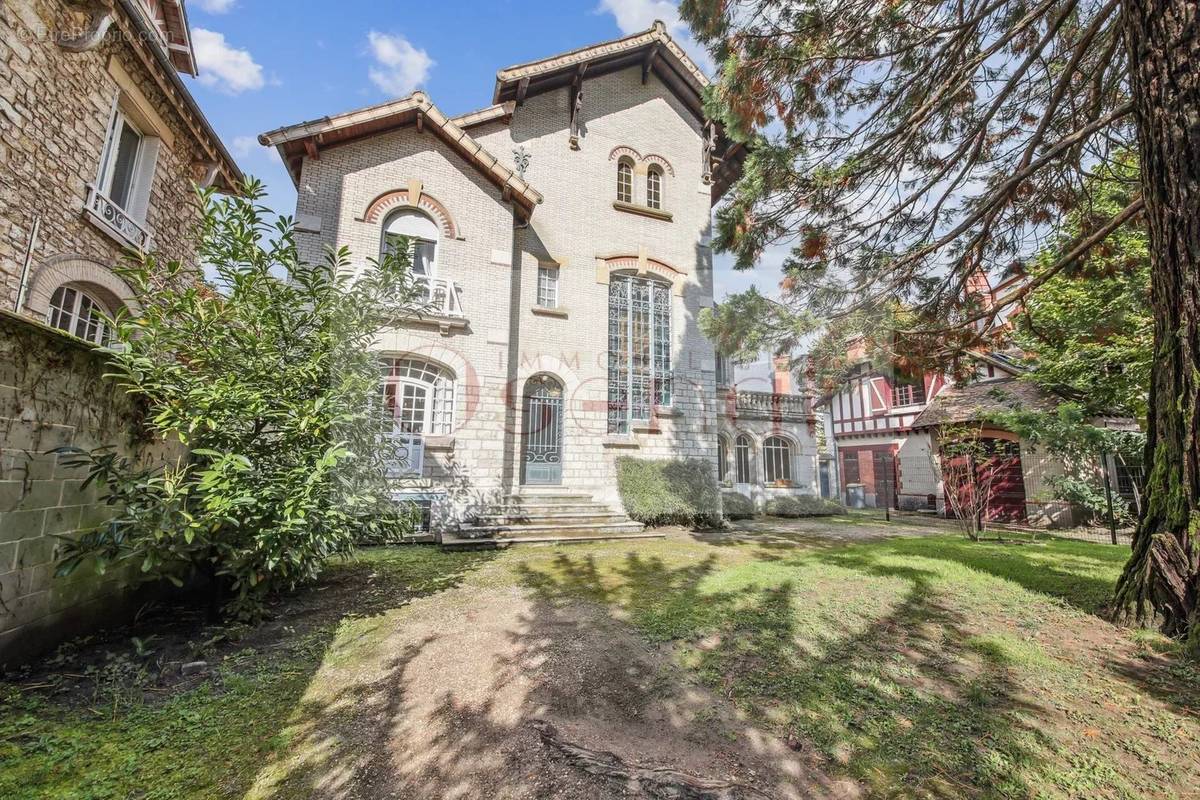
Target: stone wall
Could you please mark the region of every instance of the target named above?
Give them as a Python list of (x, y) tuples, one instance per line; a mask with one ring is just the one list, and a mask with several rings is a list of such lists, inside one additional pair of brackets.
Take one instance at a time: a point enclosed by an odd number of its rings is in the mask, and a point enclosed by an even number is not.
[(67, 578), (53, 577), (59, 538), (97, 526), (112, 514), (94, 485), (83, 489), (84, 474), (80, 469), (64, 466), (62, 456), (49, 452), (64, 445), (88, 449), (111, 444), (127, 455), (164, 456), (140, 439), (139, 412), (127, 394), (104, 377), (104, 359), (92, 346), (20, 316), (0, 311), (0, 665), (18, 661), (63, 638), (94, 625), (118, 621), (131, 597), (128, 583), (120, 573), (99, 578), (86, 568)]
[(112, 71), (119, 69), (129, 76), (166, 128), (167, 137), (160, 144), (146, 219), (154, 247), (167, 259), (194, 260), (189, 235), (200, 214), (190, 183), (198, 175), (192, 165), (204, 159), (198, 142), (161, 86), (162, 78), (145, 65), (121, 24), (113, 25), (103, 42), (92, 51), (73, 53), (57, 45), (57, 39), (79, 30), (84, 17), (59, 0), (6, 0), (0, 8), (0, 308), (13, 311), (35, 219), (41, 221), (26, 282), (29, 289), (22, 312), (42, 319), (53, 287), (67, 281), (87, 284), (98, 299), (111, 305), (129, 293), (107, 268), (122, 259), (122, 244), (82, 215), (88, 184), (96, 181), (108, 126), (120, 89)]

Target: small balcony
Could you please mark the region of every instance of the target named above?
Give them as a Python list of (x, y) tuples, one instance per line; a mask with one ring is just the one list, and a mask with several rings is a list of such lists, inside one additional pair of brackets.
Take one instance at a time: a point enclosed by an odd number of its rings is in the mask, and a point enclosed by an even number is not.
[(441, 279), (422, 277), (417, 277), (414, 282), (425, 289), (423, 301), (427, 304), (422, 313), (441, 317), (462, 318), (466, 317), (462, 299), (462, 288), (456, 283)]
[(148, 250), (150, 245), (150, 233), (143, 225), (135, 220), (113, 201), (94, 186), (89, 184), (84, 209), (86, 214), (103, 230), (123, 244), (141, 250)]
[(806, 420), (810, 415), (808, 408), (808, 399), (805, 395), (779, 394), (767, 392), (737, 391), (735, 398), (735, 408), (738, 415), (742, 416), (789, 420)]

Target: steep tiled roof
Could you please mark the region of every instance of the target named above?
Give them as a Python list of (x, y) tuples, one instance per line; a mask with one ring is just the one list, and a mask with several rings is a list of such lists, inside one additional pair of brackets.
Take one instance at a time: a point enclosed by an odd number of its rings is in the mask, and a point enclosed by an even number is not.
[(916, 418), (911, 425), (915, 428), (922, 428), (980, 420), (986, 413), (1012, 410), (1053, 411), (1064, 401), (1062, 397), (1042, 389), (1030, 382), (1013, 378), (948, 387), (938, 394)]
[(283, 127), (261, 134), (258, 138), (261, 144), (277, 148), (294, 182), (298, 182), (300, 165), (305, 154), (315, 155), (322, 149), (408, 125), (427, 126), (470, 164), (517, 202), (527, 216), (543, 198), (540, 193), (500, 162), (457, 124), (441, 112), (424, 92), (418, 91), (404, 98), (340, 114)]
[(592, 45), (538, 60), (511, 66), (498, 71), (493, 102), (498, 103), (515, 93), (522, 80), (529, 80), (528, 91), (536, 93), (545, 84), (561, 85), (564, 81), (554, 78), (566, 78), (568, 83), (572, 74), (582, 66), (587, 65), (588, 69), (622, 68), (636, 62), (649, 51), (654, 50), (654, 55), (648, 68), (658, 70), (665, 64), (670, 72), (659, 73), (676, 92), (683, 87), (670, 79), (675, 75), (698, 99), (710, 81), (667, 32), (663, 21), (656, 21), (650, 29), (629, 36)]

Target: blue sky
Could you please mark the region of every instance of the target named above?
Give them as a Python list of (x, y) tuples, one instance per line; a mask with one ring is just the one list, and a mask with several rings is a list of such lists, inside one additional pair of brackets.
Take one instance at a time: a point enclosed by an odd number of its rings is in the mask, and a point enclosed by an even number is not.
[[(279, 160), (255, 141), (257, 134), (274, 128), (387, 100), (419, 88), (426, 90), (443, 111), (452, 116), (490, 104), (496, 69), (648, 28), (655, 18), (663, 19), (671, 32), (707, 71), (712, 61), (692, 41), (671, 0), (446, 0), (442, 3), (366, 0), (296, 0), (286, 3), (263, 0), (189, 0), (188, 9), (201, 75), (190, 83), (197, 100), (243, 169), (266, 182), (269, 192), (267, 204), (280, 213), (293, 213), (296, 194)], [(716, 256), (716, 296), (743, 289), (754, 283), (766, 291), (775, 287), (780, 273), (774, 252), (752, 274), (732, 272), (728, 256)]]

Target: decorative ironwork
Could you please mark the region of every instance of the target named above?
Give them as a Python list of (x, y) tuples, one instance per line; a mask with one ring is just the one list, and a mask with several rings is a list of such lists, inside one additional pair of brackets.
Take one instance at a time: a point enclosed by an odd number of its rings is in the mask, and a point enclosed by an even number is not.
[(524, 431), (525, 445), (524, 483), (529, 484), (557, 484), (561, 482), (562, 447), (563, 441), (563, 388), (553, 377), (542, 375), (531, 379), (526, 386), (525, 399), (526, 410)]
[(126, 213), (122, 208), (92, 185), (87, 186), (88, 191), (85, 208), (91, 216), (119, 237), (135, 248), (143, 250), (149, 249), (150, 235), (145, 228)]
[(610, 282), (609, 301), (609, 433), (628, 433), (631, 420), (650, 420), (653, 406), (668, 406), (672, 403), (671, 350), (671, 287), (660, 282), (631, 276), (616, 277)]
[(458, 284), (447, 280), (430, 278), (423, 276), (414, 276), (414, 282), (424, 288), (423, 296), (417, 299), (426, 305), (428, 312), (442, 316), (462, 318), (466, 316), (462, 299), (462, 289)]
[(519, 177), (525, 179), (525, 174), (531, 159), (531, 155), (522, 144), (512, 151), (514, 159), (515, 170)]

